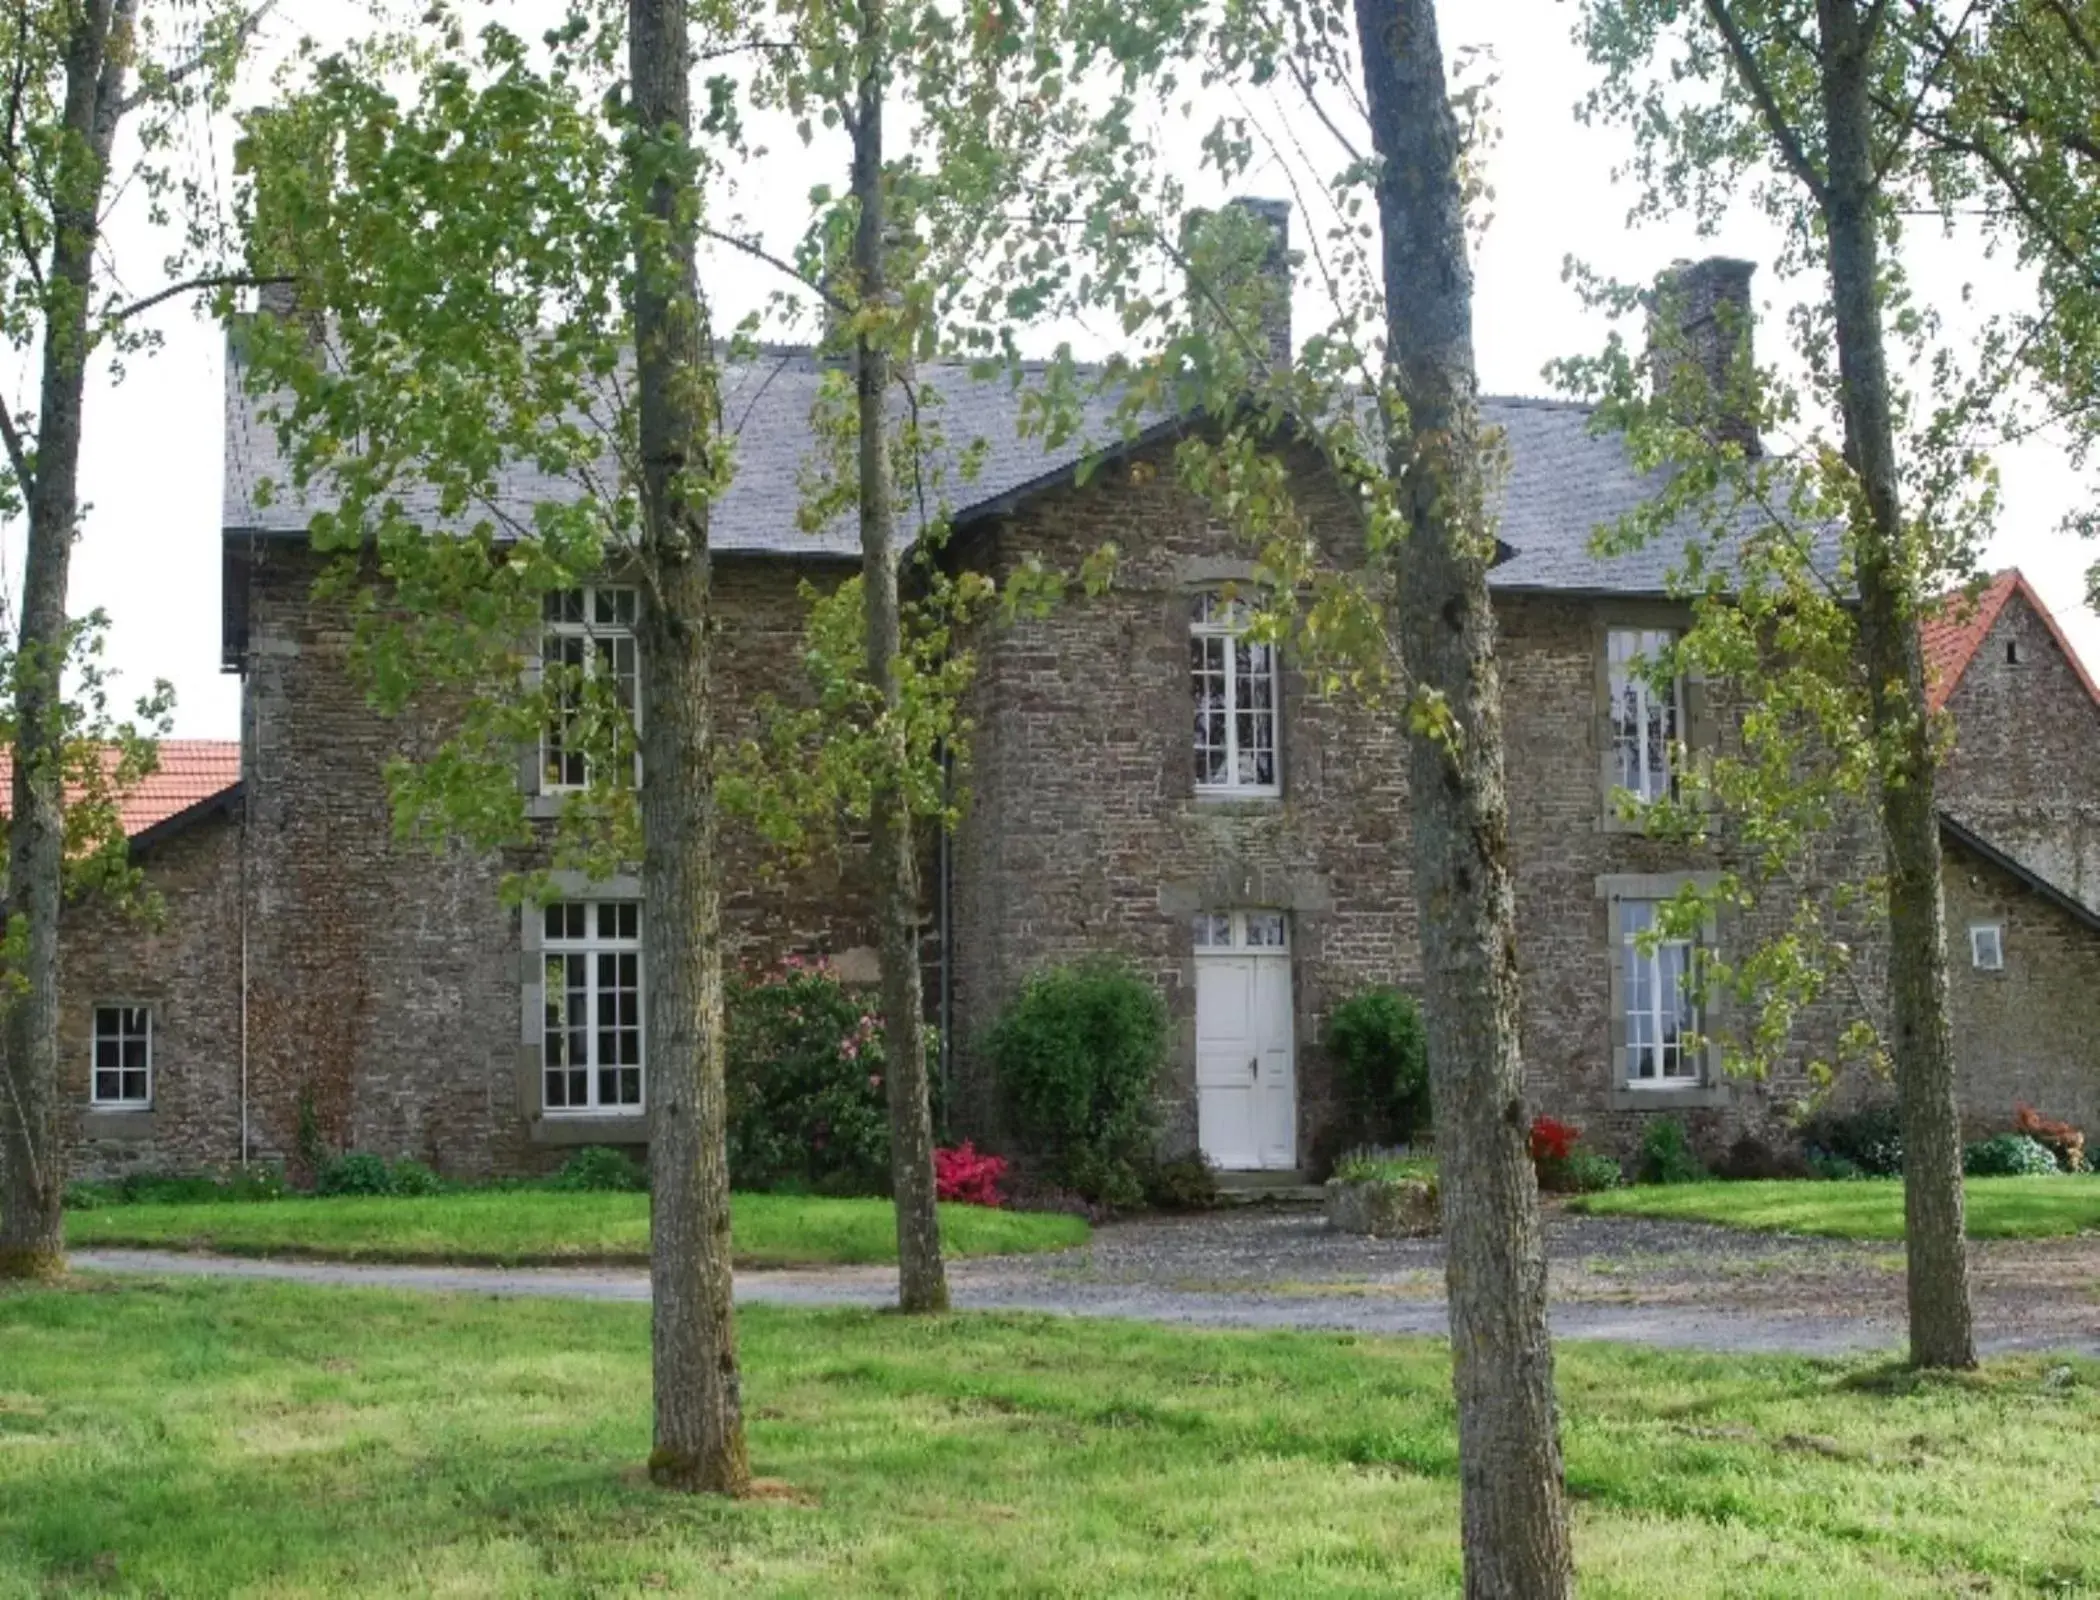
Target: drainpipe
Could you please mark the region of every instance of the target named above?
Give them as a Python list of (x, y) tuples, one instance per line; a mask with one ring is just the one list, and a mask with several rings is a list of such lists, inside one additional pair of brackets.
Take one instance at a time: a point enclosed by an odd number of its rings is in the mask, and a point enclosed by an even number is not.
[(953, 802), (953, 774), (951, 754), (944, 740), (941, 748), (943, 821), (939, 829), (937, 851), (937, 942), (939, 954), (938, 986), (939, 1070), (944, 1130), (952, 1114), (953, 1068), (952, 903), (952, 836), (945, 817)]
[[(239, 939), (239, 1077), (240, 1165), (244, 1170), (249, 1166), (252, 1146), (250, 1126), (250, 1093), (249, 996), (250, 987), (249, 828), (251, 795), (248, 783), (243, 781), (241, 805), (236, 816), (238, 870), (237, 875)], [(252, 642), (246, 656), (242, 678), (242, 757), (243, 779), (249, 778), (250, 706), (254, 661)]]

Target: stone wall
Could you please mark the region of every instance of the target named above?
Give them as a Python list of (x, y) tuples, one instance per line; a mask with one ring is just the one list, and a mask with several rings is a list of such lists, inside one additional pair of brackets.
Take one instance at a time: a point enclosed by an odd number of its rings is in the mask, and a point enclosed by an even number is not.
[[(74, 1177), (104, 1179), (132, 1171), (154, 1173), (238, 1164), (240, 1159), (239, 826), (237, 817), (221, 812), (169, 837), (141, 859), (161, 907), (152, 919), (89, 902), (68, 906), (61, 945), (60, 1071), (63, 1098), (75, 1119), (71, 1166)], [(153, 1106), (147, 1111), (109, 1111), (90, 1108), (94, 1008), (118, 1002), (146, 1005), (152, 1016)]]
[[(1969, 1138), (2007, 1131), (2019, 1103), (2086, 1129), (2090, 1137), (2100, 1138), (2100, 931), (1971, 852), (1950, 844), (1944, 859), (1950, 950), (1950, 998), (1961, 1106)], [(1978, 921), (2002, 928), (2003, 970), (1978, 971), (1971, 960), (1968, 927)]]
[[(289, 542), (259, 549), (251, 564), (244, 754), (247, 800), (251, 1141), (257, 1157), (294, 1158), (304, 1105), (324, 1146), (420, 1158), (449, 1176), (475, 1178), (543, 1169), (560, 1161), (571, 1138), (537, 1118), (537, 1053), (521, 1049), (522, 961), (519, 914), (499, 901), (504, 863), (457, 848), (439, 852), (395, 839), (382, 771), (391, 757), (433, 749), (442, 729), (428, 716), (386, 721), (370, 710), (348, 668), (349, 627), (341, 606), (312, 596), (317, 559)], [(185, 944), (141, 942), (88, 954), (103, 935), (68, 935), (68, 1025), (84, 1028), (91, 999), (126, 977), (134, 993), (168, 993), (169, 1055), (150, 1141), (130, 1140), (124, 1151), (141, 1169), (188, 1169), (238, 1158), (236, 1056), (226, 1053), (239, 1025), (237, 829), (222, 825), (208, 860), (204, 838), (170, 846), (149, 868), (157, 886), (206, 907), (179, 924)], [(749, 831), (726, 821), (722, 829), (724, 937), (731, 959), (760, 964), (784, 952), (857, 953), (873, 942), (853, 861), (776, 878)], [(803, 577), (835, 575), (838, 567), (731, 561), (717, 564), (722, 739), (742, 738), (761, 694), (793, 695), (802, 683)], [(209, 1048), (190, 1044), (200, 1016), (212, 1018)]]
[[(1321, 693), (1286, 661), (1281, 725), (1281, 799), (1214, 800), (1194, 794), (1189, 679), (1189, 607), (1197, 587), (1251, 573), (1246, 557), (1171, 480), (1171, 465), (1156, 458), (1103, 472), (1090, 488), (1047, 493), (993, 532), (971, 534), (961, 553), (1002, 572), (1032, 554), (1069, 569), (1106, 541), (1122, 551), (1112, 592), (1099, 599), (1071, 598), (1050, 619), (994, 628), (976, 641), (981, 667), (970, 710), (977, 723), (968, 812), (956, 843), (955, 946), (959, 1125), (1000, 1138), (997, 1100), (977, 1048), (985, 1029), (1032, 971), (1085, 956), (1111, 952), (1129, 960), (1165, 994), (1174, 1026), (1174, 1051), (1161, 1094), (1168, 1151), (1195, 1147), (1193, 914), (1199, 910), (1282, 909), (1291, 912), (1300, 1160), (1318, 1160), (1338, 1137), (1332, 1076), (1318, 1046), (1332, 1005), (1366, 984), (1414, 981), (1417, 970), (1404, 755), (1390, 720)], [(1322, 488), (1299, 481), (1322, 531), (1345, 553), (1354, 513)]]
[(2100, 712), (2051, 630), (2017, 589), (2008, 599), (1946, 704), (1954, 725), (1954, 743), (1943, 768), (1938, 791), (1942, 806), (2000, 849), (2096, 911), (2100, 911)]
[[(1192, 911), (1277, 906), (1292, 911), (1301, 1162), (1316, 1167), (1357, 1135), (1338, 1121), (1332, 1074), (1319, 1045), (1333, 1003), (1369, 983), (1419, 984), (1403, 748), (1391, 720), (1346, 695), (1328, 699), (1286, 664), (1282, 799), (1217, 802), (1194, 795), (1191, 768), (1186, 607), (1199, 584), (1247, 570), (1232, 536), (1213, 527), (1157, 461), (1108, 474), (1098, 489), (1050, 494), (965, 548), (970, 557), (1004, 569), (1032, 554), (1068, 567), (1108, 539), (1123, 552), (1113, 593), (982, 638), (972, 804), (957, 844), (957, 992), (962, 1121), (996, 1138), (1004, 1134), (976, 1041), (1030, 972), (1095, 952), (1123, 955), (1162, 988), (1176, 1024), (1176, 1045), (1162, 1093), (1170, 1151), (1194, 1144)], [(1807, 1087), (1799, 1064), (1810, 1049), (1827, 1050), (1842, 1017), (1834, 1004), (1804, 1018), (1801, 1049), (1770, 1084), (1726, 1083), (1660, 1097), (1621, 1087), (1612, 1048), (1611, 981), (1617, 954), (1599, 881), (1713, 871), (1715, 855), (1649, 839), (1612, 816), (1606, 797), (1599, 664), (1607, 625), (1680, 625), (1683, 613), (1663, 603), (1498, 593), (1524, 1001), (1524, 1050), (1533, 1105), (1580, 1122), (1595, 1142), (1630, 1150), (1649, 1115), (1681, 1113), (1699, 1143), (1715, 1156), (1742, 1131), (1770, 1132), (1781, 1108)], [(1301, 472), (1298, 490), (1334, 560), (1352, 559), (1353, 513)], [(1792, 909), (1776, 899), (1756, 920), (1720, 931), (1727, 941), (1760, 936)], [(1694, 694), (1694, 741), (1725, 736), (1725, 716)], [(1863, 833), (1840, 847), (1854, 878), (1867, 872)]]

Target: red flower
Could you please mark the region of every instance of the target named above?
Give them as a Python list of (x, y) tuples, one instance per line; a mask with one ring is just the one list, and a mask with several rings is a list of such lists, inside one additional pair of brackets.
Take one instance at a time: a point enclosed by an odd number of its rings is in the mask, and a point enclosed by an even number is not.
[(1579, 1129), (1575, 1126), (1544, 1115), (1534, 1119), (1529, 1136), (1529, 1152), (1534, 1163), (1564, 1161), (1569, 1158), (1579, 1138)]
[(969, 1140), (957, 1147), (935, 1149), (934, 1156), (938, 1200), (995, 1207), (1004, 1204), (996, 1186), (1006, 1172), (1008, 1163), (1002, 1157), (977, 1151)]

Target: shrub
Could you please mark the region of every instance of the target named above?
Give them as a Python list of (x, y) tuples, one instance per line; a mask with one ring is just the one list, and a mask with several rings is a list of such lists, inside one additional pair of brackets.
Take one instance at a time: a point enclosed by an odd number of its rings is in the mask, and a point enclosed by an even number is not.
[(1870, 1175), (1850, 1160), (1810, 1148), (1804, 1158), (1813, 1178), (1829, 1181), (1850, 1181), (1867, 1179)]
[(1374, 1141), (1406, 1143), (1430, 1124), (1430, 1108), (1426, 1040), (1418, 1006), (1413, 998), (1395, 988), (1381, 987), (1364, 990), (1338, 1004), (1329, 1022), (1327, 1042), (1342, 1092), (1354, 1122)]
[(1814, 1165), (1819, 1157), (1840, 1159), (1870, 1176), (1900, 1176), (1902, 1171), (1902, 1143), (1897, 1108), (1893, 1102), (1878, 1102), (1847, 1112), (1821, 1111), (1805, 1120), (1799, 1130), (1804, 1153)]
[(624, 1151), (608, 1146), (590, 1146), (579, 1149), (567, 1159), (547, 1185), (552, 1189), (569, 1192), (639, 1192), (647, 1189), (647, 1176), (642, 1166)]
[(386, 1160), (381, 1156), (366, 1152), (347, 1152), (323, 1162), (316, 1176), (315, 1193), (325, 1196), (359, 1195), (382, 1196), (393, 1193), (393, 1180)]
[(1715, 1176), (1734, 1181), (1750, 1181), (1806, 1178), (1814, 1175), (1810, 1163), (1794, 1148), (1777, 1148), (1754, 1135), (1744, 1134), (1736, 1139), (1713, 1170)]
[(1623, 1173), (1619, 1162), (1608, 1155), (1578, 1148), (1561, 1164), (1556, 1176), (1558, 1185), (1563, 1192), (1586, 1193), (1616, 1188), (1623, 1182)]
[(1037, 973), (1008, 1007), (986, 1038), (987, 1051), (1016, 1132), (1043, 1156), (1048, 1178), (1090, 1200), (1121, 1208), (1140, 1204), (1155, 1126), (1155, 1085), (1165, 1051), (1167, 1027), (1164, 1005), (1156, 991), (1128, 968), (1113, 963), (1095, 962)]
[(958, 1147), (936, 1149), (933, 1156), (938, 1200), (996, 1208), (1004, 1204), (998, 1186), (1009, 1164), (1000, 1156), (977, 1151), (967, 1139)]
[(118, 1204), (184, 1204), (227, 1201), (234, 1202), (279, 1199), (286, 1193), (284, 1175), (280, 1167), (258, 1163), (242, 1169), (184, 1174), (133, 1172), (114, 1180), (69, 1186), (67, 1206), (82, 1210)]
[(1206, 1158), (1198, 1151), (1172, 1160), (1155, 1163), (1146, 1175), (1146, 1194), (1148, 1202), (1157, 1209), (1169, 1211), (1199, 1211), (1214, 1208), (1219, 1199), (1216, 1175)]
[(1529, 1149), (1541, 1191), (1579, 1194), (1618, 1186), (1623, 1176), (1618, 1162), (1607, 1155), (1581, 1148), (1579, 1127), (1545, 1115), (1534, 1118), (1529, 1137)]
[(881, 1018), (822, 964), (791, 957), (767, 974), (733, 981), (726, 996), (728, 1124), (728, 1162), (733, 1183), (743, 1189), (797, 1188), (831, 1194), (882, 1194), (890, 1189), (890, 1129), (884, 1082), (886, 1066)]
[(437, 1173), (425, 1163), (411, 1159), (403, 1159), (392, 1164), (389, 1173), (391, 1194), (403, 1197), (423, 1197), (443, 1193), (447, 1186)]
[(1637, 1181), (1646, 1184), (1667, 1185), (1702, 1181), (1708, 1174), (1693, 1150), (1682, 1122), (1675, 1117), (1662, 1117), (1650, 1122), (1644, 1130), (1636, 1167)]
[(1345, 1182), (1378, 1181), (1435, 1181), (1436, 1171), (1433, 1156), (1415, 1155), (1404, 1146), (1395, 1148), (1359, 1147), (1346, 1152), (1335, 1164), (1330, 1176)]
[(2030, 1106), (2020, 1104), (2016, 1106), (2015, 1130), (2052, 1151), (2061, 1170), (2071, 1174), (2087, 1170), (2084, 1133), (2070, 1123), (2043, 1117)]
[(2023, 1134), (2006, 1134), (1966, 1145), (1963, 1154), (1964, 1175), (1975, 1177), (2056, 1175), (2060, 1170), (2057, 1156), (2045, 1146)]

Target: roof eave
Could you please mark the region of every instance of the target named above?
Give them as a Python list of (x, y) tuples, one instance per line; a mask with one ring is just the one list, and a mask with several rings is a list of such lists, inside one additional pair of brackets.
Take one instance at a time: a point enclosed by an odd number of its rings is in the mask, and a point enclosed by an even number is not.
[(136, 859), (151, 852), (217, 815), (237, 811), (244, 802), (244, 782), (236, 780), (224, 788), (154, 823), (129, 837), (128, 846), (131, 856)]

